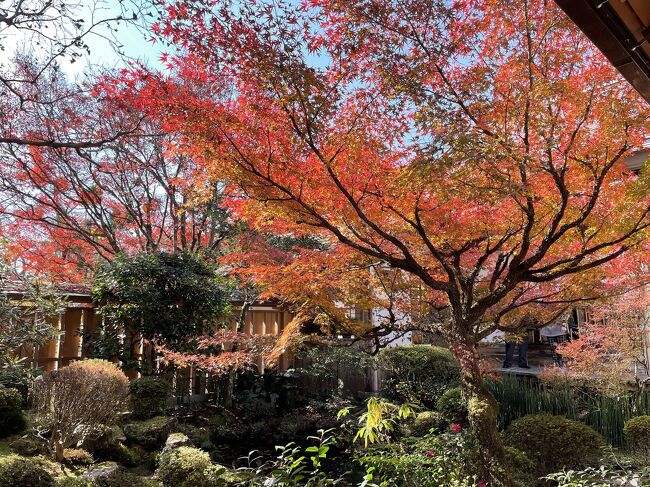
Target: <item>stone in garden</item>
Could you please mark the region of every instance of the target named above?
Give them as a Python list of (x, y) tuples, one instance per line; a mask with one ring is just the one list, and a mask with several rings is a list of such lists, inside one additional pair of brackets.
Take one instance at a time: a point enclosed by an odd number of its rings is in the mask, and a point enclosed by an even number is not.
[(43, 444), (43, 441), (37, 438), (30, 434), (27, 434), (15, 440), (10, 443), (10, 448), (17, 453), (24, 456), (33, 456), (39, 453), (44, 453), (45, 451)]
[(172, 450), (181, 446), (191, 446), (191, 441), (189, 437), (183, 433), (176, 432), (170, 434), (167, 438), (165, 445), (163, 449), (163, 453)]
[(135, 421), (124, 426), (124, 433), (128, 442), (139, 445), (147, 449), (154, 450), (159, 448), (164, 445), (169, 434), (177, 428), (178, 422), (175, 417), (158, 416), (144, 421)]
[(126, 439), (122, 430), (119, 426), (101, 426), (96, 428), (91, 432), (85, 436), (83, 440), (78, 445), (78, 447), (91, 452), (99, 453), (111, 450)]
[(119, 465), (115, 462), (105, 462), (92, 467), (85, 472), (81, 476), (82, 478), (88, 480), (95, 482), (99, 479), (107, 478), (111, 476), (119, 469)]

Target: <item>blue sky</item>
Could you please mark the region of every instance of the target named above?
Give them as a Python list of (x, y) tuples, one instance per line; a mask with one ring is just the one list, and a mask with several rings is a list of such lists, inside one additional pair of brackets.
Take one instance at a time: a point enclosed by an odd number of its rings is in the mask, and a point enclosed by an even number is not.
[[(124, 64), (125, 60), (116, 51), (109, 38), (116, 40), (122, 45), (121, 50), (128, 58), (141, 60), (152, 66), (162, 67), (159, 61), (161, 53), (166, 50), (164, 45), (151, 43), (149, 35), (142, 27), (138, 28), (131, 23), (121, 22), (117, 24), (112, 24), (113, 32), (106, 26), (100, 26), (95, 31), (84, 38), (90, 49), (90, 54), (85, 55), (82, 59), (72, 63), (67, 58), (59, 58), (59, 64), (64, 72), (71, 76), (80, 75), (88, 66), (98, 65), (110, 67), (118, 67)], [(74, 11), (74, 15), (83, 18), (87, 24), (91, 24), (93, 19), (102, 19), (115, 16), (120, 13), (120, 8), (124, 9), (126, 15), (132, 15), (134, 11), (133, 7), (128, 0), (121, 3), (117, 0), (79, 0), (79, 5)], [(6, 28), (0, 32), (0, 44), (4, 49), (5, 59), (9, 59), (16, 51), (36, 46), (35, 35)], [(67, 6), (71, 8), (75, 2), (70, 2)]]
[[(122, 22), (112, 25), (117, 31), (110, 34), (122, 45), (121, 50), (128, 58), (140, 60), (152, 66), (161, 67), (159, 60), (161, 54), (166, 48), (159, 43), (151, 43), (150, 34), (142, 28), (126, 22)], [(125, 62), (107, 40), (98, 35), (87, 37), (87, 42), (90, 47), (90, 54), (85, 61), (88, 64), (108, 66), (120, 66)], [(104, 15), (119, 12), (120, 2), (116, 0), (102, 0), (105, 4), (106, 9)], [(124, 2), (120, 5), (127, 7), (127, 14), (132, 13), (134, 9), (129, 9), (129, 2)], [(100, 29), (99, 34), (108, 35), (108, 29)], [(90, 4), (92, 0), (81, 0)]]

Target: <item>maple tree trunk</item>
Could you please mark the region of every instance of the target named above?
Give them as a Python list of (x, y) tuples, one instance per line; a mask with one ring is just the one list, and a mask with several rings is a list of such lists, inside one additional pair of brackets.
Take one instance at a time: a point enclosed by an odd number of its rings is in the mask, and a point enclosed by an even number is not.
[(63, 442), (64, 441), (58, 440), (54, 442), (54, 457), (56, 461), (60, 463), (64, 460), (64, 454), (65, 450)]
[(228, 381), (225, 398), (224, 403), (224, 407), (229, 410), (233, 408), (234, 385), (235, 383), (236, 373), (234, 369), (229, 372)]
[(477, 349), (472, 344), (465, 342), (460, 342), (452, 345), (452, 353), (460, 365), (461, 383), (468, 407), (468, 418), (473, 431), (480, 443), (484, 469), (489, 473), (489, 485), (495, 487), (512, 487), (513, 483), (511, 471), (507, 465), (504, 446), (499, 435), (497, 426), (498, 404), (484, 382), (480, 369)]

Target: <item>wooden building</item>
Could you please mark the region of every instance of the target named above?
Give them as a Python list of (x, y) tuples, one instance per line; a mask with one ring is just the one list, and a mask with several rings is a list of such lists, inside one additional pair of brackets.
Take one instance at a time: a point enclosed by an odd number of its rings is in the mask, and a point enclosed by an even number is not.
[[(57, 288), (65, 298), (65, 311), (57, 317), (52, 318), (52, 325), (62, 333), (53, 340), (35, 350), (21, 350), (17, 352), (25, 358), (26, 366), (49, 371), (56, 370), (74, 361), (90, 356), (89, 344), (84, 342), (84, 338), (100, 332), (102, 316), (97, 313), (89, 288), (83, 285), (61, 284)], [(291, 314), (276, 303), (268, 302), (260, 302), (248, 307), (245, 316), (243, 333), (262, 335), (279, 335), (292, 318)], [(140, 337), (123, 334), (121, 340), (132, 344), (135, 357), (141, 361), (147, 354), (149, 350)], [(281, 371), (291, 367), (293, 359), (289, 353), (282, 356), (278, 365)], [(21, 299), (21, 289), (14, 285), (6, 290), (10, 297), (17, 300)], [(233, 315), (238, 315), (244, 302), (233, 300)], [(138, 377), (139, 373), (134, 370), (126, 371), (130, 378)], [(261, 357), (257, 367), (263, 372), (264, 366)], [(191, 371), (190, 376), (195, 377), (195, 373)], [(197, 389), (192, 384), (191, 389)]]

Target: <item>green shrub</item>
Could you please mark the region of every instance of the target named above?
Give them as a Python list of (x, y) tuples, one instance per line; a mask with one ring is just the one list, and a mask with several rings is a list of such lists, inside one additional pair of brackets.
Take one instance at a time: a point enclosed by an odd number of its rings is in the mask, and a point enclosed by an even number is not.
[(5, 387), (4, 385), (0, 385), (0, 410), (9, 409), (19, 409), (22, 405), (23, 400), (21, 394), (18, 389)]
[(271, 439), (278, 444), (286, 443), (288, 441), (293, 441), (297, 438), (307, 436), (311, 433), (315, 433), (316, 429), (314, 424), (309, 417), (302, 414), (290, 414), (282, 417), (278, 426)]
[(99, 478), (94, 482), (94, 486), (101, 487), (161, 487), (161, 483), (156, 480), (139, 476), (135, 474), (121, 469), (119, 469), (109, 476)]
[(233, 420), (220, 425), (215, 425), (214, 429), (210, 437), (211, 442), (216, 445), (227, 444), (235, 444), (240, 441), (242, 437), (249, 435), (250, 430), (249, 426), (238, 420)]
[(23, 431), (27, 426), (26, 420), (21, 410), (17, 409), (7, 409), (3, 410), (0, 410), (0, 439)]
[(16, 389), (20, 392), (23, 404), (27, 404), (28, 400), (29, 390), (34, 379), (42, 374), (42, 370), (22, 367), (18, 366), (4, 369), (0, 369), (0, 384), (8, 388), (12, 388)]
[(552, 381), (542, 382), (535, 378), (507, 376), (497, 381), (489, 381), (488, 385), (499, 405), (499, 424), (502, 429), (507, 428), (511, 421), (529, 414), (547, 413), (581, 421), (590, 426), (603, 435), (608, 443), (616, 447), (625, 446), (624, 423), (632, 417), (642, 415), (650, 415), (650, 391), (646, 390), (624, 394), (619, 394), (614, 397), (604, 395), (598, 391), (584, 386), (577, 386), (573, 381)]
[(116, 425), (112, 426), (101, 425), (86, 435), (83, 440), (80, 447), (92, 453), (97, 458), (104, 460), (114, 460), (118, 461), (118, 459), (112, 458), (121, 445), (121, 441), (124, 437), (124, 433), (120, 427)]
[(640, 486), (646, 486), (650, 485), (650, 469), (646, 466), (636, 468), (623, 468), (619, 465), (614, 466), (610, 465), (601, 465), (593, 467), (588, 467), (583, 470), (578, 471), (570, 469), (555, 473), (550, 474), (544, 478), (551, 481), (553, 486), (562, 487), (580, 487), (623, 486), (627, 487)]
[(164, 445), (167, 437), (177, 425), (177, 419), (164, 416), (159, 416), (142, 421), (137, 421), (124, 425), (124, 433), (128, 442), (139, 445), (147, 449), (152, 450), (158, 449)]
[(417, 414), (411, 426), (411, 431), (412, 435), (418, 437), (427, 435), (432, 430), (435, 432), (444, 432), (448, 427), (448, 422), (440, 413), (433, 411), (425, 411)]
[(277, 413), (277, 407), (272, 402), (257, 398), (251, 398), (253, 399), (248, 399), (237, 405), (237, 411), (239, 415), (245, 417), (248, 421), (265, 420), (276, 415)]
[(445, 391), (440, 397), (437, 402), (437, 410), (442, 416), (452, 422), (459, 423), (465, 423), (467, 419), (467, 404), (464, 398), (460, 387), (454, 387)]
[(178, 448), (161, 454), (159, 461), (159, 466), (156, 472), (157, 476), (162, 482), (165, 487), (211, 487), (223, 484), (223, 480), (219, 478), (226, 472), (225, 468), (212, 464), (208, 453), (193, 447), (180, 447)]
[(409, 346), (399, 346), (383, 350), (378, 357), (378, 366), (387, 372), (388, 376), (382, 383), (382, 395), (398, 402), (418, 402), (429, 408), (434, 408), (439, 397), (445, 390), (458, 384), (459, 378), (457, 365), (450, 352), (445, 348), (427, 345), (411, 345)]
[(384, 487), (411, 487), (476, 486), (485, 477), (480, 470), (480, 451), (477, 441), (468, 429), (458, 433), (447, 433), (419, 438), (415, 441), (403, 441), (399, 443), (373, 445), (361, 451), (357, 460), (364, 469), (373, 468), (373, 482)]
[(525, 416), (512, 422), (505, 432), (505, 438), (506, 444), (524, 452), (528, 458), (535, 462), (537, 473), (543, 475), (565, 468), (579, 468), (598, 460), (601, 455), (601, 449), (605, 444), (601, 435), (588, 426), (580, 422), (567, 419), (561, 416), (555, 416), (547, 414)]
[(120, 468), (110, 475), (104, 477), (100, 476), (94, 481), (80, 477), (69, 476), (59, 477), (55, 480), (55, 487), (162, 487), (162, 484), (156, 480), (140, 476)]
[(55, 478), (55, 487), (96, 487), (96, 484), (89, 480), (74, 476), (64, 476)]
[(144, 462), (149, 454), (145, 450), (138, 446), (129, 447), (119, 442), (110, 453), (106, 459), (116, 461), (122, 465), (131, 467), (136, 466)]
[(10, 455), (0, 459), (0, 487), (50, 487), (54, 486), (54, 477), (51, 471), (51, 464), (40, 458), (30, 458), (17, 455)]
[(627, 443), (631, 449), (640, 451), (650, 453), (650, 415), (633, 417), (624, 423), (624, 432)]
[(529, 459), (527, 455), (522, 451), (510, 446), (505, 446), (506, 455), (506, 459), (507, 463), (511, 466), (513, 470), (520, 471), (529, 471), (535, 468), (535, 463)]
[(171, 386), (169, 382), (161, 377), (150, 376), (136, 379), (130, 382), (129, 387), (130, 400), (133, 413), (135, 417), (144, 419), (152, 417), (164, 412), (167, 399), (171, 396)]
[(23, 398), (18, 390), (14, 388), (10, 388), (0, 385), (0, 438), (6, 437), (24, 430), (26, 426), (26, 421), (20, 408), (23, 402)]
[(537, 477), (534, 473), (536, 465), (525, 453), (513, 447), (507, 446), (505, 448), (507, 464), (513, 474), (513, 478), (516, 487), (529, 487), (536, 484)]

